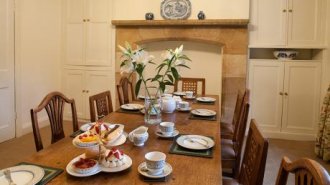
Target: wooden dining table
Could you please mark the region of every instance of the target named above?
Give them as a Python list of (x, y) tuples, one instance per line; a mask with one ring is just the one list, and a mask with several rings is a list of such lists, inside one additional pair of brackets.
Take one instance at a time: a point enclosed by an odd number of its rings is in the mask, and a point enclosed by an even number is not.
[[(174, 113), (162, 114), (162, 121), (169, 121), (174, 122), (177, 130), (182, 134), (193, 134), (213, 137), (215, 144), (213, 148), (213, 153), (211, 158), (172, 154), (169, 153), (171, 145), (175, 142), (174, 139), (162, 139), (156, 135), (157, 125), (146, 125), (144, 122), (144, 115), (140, 114), (135, 114), (123, 113), (115, 111), (103, 118), (103, 121), (111, 123), (119, 123), (125, 126), (124, 131), (128, 133), (141, 125), (148, 126), (149, 137), (144, 146), (140, 147), (136, 146), (127, 139), (125, 143), (117, 147), (132, 159), (132, 166), (124, 171), (112, 173), (101, 172), (92, 176), (84, 177), (75, 177), (68, 174), (65, 170), (68, 163), (74, 158), (84, 153), (84, 149), (77, 148), (72, 143), (72, 138), (67, 137), (32, 155), (25, 159), (26, 162), (63, 169), (65, 171), (50, 181), (49, 184), (57, 184), (61, 185), (65, 184), (94, 185), (114, 184), (123, 185), (156, 184), (187, 185), (217, 185), (222, 184), (221, 153), (220, 133), (219, 96), (207, 96), (216, 98), (215, 104), (203, 104), (199, 103), (194, 100), (189, 101), (193, 109), (201, 108), (213, 110), (217, 112), (216, 120), (207, 120), (189, 119), (190, 112), (181, 112), (175, 111)], [(160, 151), (166, 154), (166, 162), (172, 166), (173, 170), (171, 174), (167, 177), (165, 182), (146, 182), (143, 177), (138, 173), (138, 166), (145, 161), (144, 156), (151, 151)], [(143, 104), (142, 100), (140, 103)]]

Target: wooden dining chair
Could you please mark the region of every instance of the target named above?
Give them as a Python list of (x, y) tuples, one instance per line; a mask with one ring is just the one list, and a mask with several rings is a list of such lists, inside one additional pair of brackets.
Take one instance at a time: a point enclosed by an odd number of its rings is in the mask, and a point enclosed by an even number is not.
[(90, 116), (91, 122), (94, 122), (102, 118), (112, 112), (113, 112), (113, 108), (112, 103), (110, 91), (104, 91), (106, 92), (102, 92), (89, 97), (90, 112)]
[(183, 83), (182, 84), (181, 89), (181, 91), (193, 91), (195, 96), (196, 95), (198, 94), (198, 84), (201, 83), (201, 94), (204, 95), (205, 95), (205, 78), (180, 78), (175, 82), (174, 89), (175, 92), (178, 91), (179, 82)]
[(295, 177), (295, 184), (298, 185), (330, 185), (330, 178), (328, 173), (327, 172), (320, 164), (313, 160), (306, 158), (299, 159), (293, 162), (290, 161), (288, 157), (283, 157), (279, 170), (276, 182), (276, 185), (286, 185), (289, 173), (294, 173)]
[(231, 123), (221, 122), (220, 121), (221, 129), (221, 138), (226, 139), (233, 139), (233, 137), (234, 133), (238, 131), (237, 128), (235, 131), (235, 126), (238, 125), (239, 119), (241, 116), (242, 112), (243, 100), (247, 98), (249, 98), (249, 90), (247, 89), (243, 92), (245, 93), (241, 93), (239, 90), (237, 94), (236, 102), (234, 110), (233, 118)]
[(268, 142), (262, 135), (254, 119), (251, 120), (249, 131), (247, 138), (246, 145), (241, 166), (239, 172), (235, 178), (223, 178), (223, 185), (262, 185), (264, 176), (266, 161), (268, 149)]
[(242, 108), (242, 113), (237, 124), (235, 128), (235, 133), (233, 137), (233, 139), (222, 139), (221, 142), (221, 151), (222, 169), (229, 169), (230, 171), (223, 170), (225, 176), (235, 177), (238, 173), (241, 160), (241, 155), (243, 147), (244, 139), (247, 123), (248, 114), (249, 110), (249, 104), (248, 102), (244, 102), (244, 104)]
[(136, 97), (134, 91), (132, 82), (126, 77), (122, 77), (120, 80), (119, 84), (117, 84), (117, 93), (120, 105), (126, 104), (130, 102), (130, 97), (131, 99), (131, 101), (136, 100)]
[(78, 122), (76, 108), (74, 99), (70, 99), (66, 97), (66, 96), (59, 92), (51, 92), (46, 96), (36, 108), (30, 110), (31, 117), (34, 137), (35, 142), (36, 150), (39, 151), (43, 149), (43, 145), (40, 133), (37, 115), (38, 111), (39, 112), (45, 108), (48, 115), (51, 129), (51, 142), (52, 144), (56, 142), (65, 137), (63, 127), (63, 120), (64, 106), (66, 102), (71, 105), (72, 120), (73, 128), (74, 132), (78, 130)]

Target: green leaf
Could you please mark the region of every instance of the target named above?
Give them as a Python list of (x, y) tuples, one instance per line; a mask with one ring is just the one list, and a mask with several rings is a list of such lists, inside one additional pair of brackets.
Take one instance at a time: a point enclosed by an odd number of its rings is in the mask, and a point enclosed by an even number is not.
[(181, 55), (181, 56), (177, 58), (186, 60), (190, 61), (192, 60), (185, 55)]
[(161, 63), (160, 65), (155, 68), (158, 69), (163, 67), (167, 64), (165, 63)]
[(138, 96), (140, 90), (141, 82), (142, 84), (142, 79), (139, 79), (136, 84), (135, 89), (135, 95)]
[(165, 91), (165, 83), (161, 82), (159, 82), (159, 87), (162, 93)]
[(182, 64), (180, 64), (176, 66), (184, 67), (190, 69), (190, 67), (186, 65)]
[(168, 74), (167, 76), (172, 83), (174, 82), (174, 80), (172, 76), (173, 75)]
[(157, 64), (151, 61), (148, 62), (148, 63), (156, 65)]
[(165, 81), (164, 84), (167, 85), (173, 86), (174, 84), (173, 83), (169, 81)]
[(176, 69), (177, 68), (172, 67), (171, 70), (172, 73), (175, 80), (178, 80), (179, 79), (179, 75)]
[(163, 76), (158, 74), (152, 79), (152, 81), (156, 81)]

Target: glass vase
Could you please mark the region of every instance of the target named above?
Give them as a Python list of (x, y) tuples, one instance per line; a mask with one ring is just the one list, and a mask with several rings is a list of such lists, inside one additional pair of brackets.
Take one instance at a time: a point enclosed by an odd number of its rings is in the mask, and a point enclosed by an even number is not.
[(161, 116), (161, 111), (162, 103), (161, 94), (156, 87), (147, 87), (145, 91), (145, 111), (144, 120), (146, 124), (158, 124), (162, 121)]

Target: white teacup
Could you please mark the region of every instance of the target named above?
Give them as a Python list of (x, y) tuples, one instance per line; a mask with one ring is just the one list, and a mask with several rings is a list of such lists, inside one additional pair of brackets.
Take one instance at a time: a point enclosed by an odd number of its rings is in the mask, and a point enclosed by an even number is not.
[(163, 135), (167, 136), (171, 136), (173, 133), (175, 129), (175, 127), (174, 129), (175, 123), (171, 122), (161, 122), (159, 125), (160, 131), (161, 131)]
[(190, 105), (189, 106), (189, 102), (185, 101), (180, 101), (179, 104), (179, 108), (183, 110), (185, 110), (189, 109)]
[(149, 174), (152, 175), (158, 175), (162, 173), (165, 165), (166, 155), (164, 153), (156, 151), (152, 151), (154, 152), (150, 152), (146, 154), (145, 153), (146, 166)]
[(147, 140), (149, 135), (146, 129), (142, 127), (138, 127), (140, 128), (136, 129), (129, 134), (129, 140), (134, 143), (135, 146), (143, 146), (144, 144)]
[(185, 96), (188, 98), (192, 98), (193, 96), (193, 91), (186, 91), (185, 93), (187, 94)]

